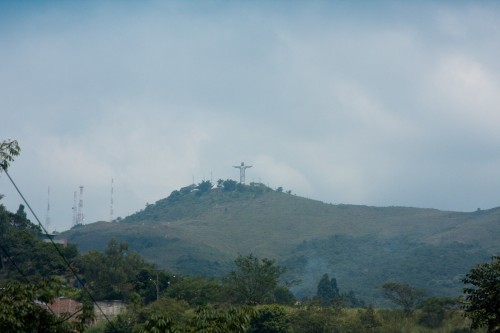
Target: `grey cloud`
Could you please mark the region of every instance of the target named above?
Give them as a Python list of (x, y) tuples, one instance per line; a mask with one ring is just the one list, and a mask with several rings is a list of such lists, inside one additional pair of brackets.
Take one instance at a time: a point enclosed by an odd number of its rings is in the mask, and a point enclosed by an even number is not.
[[(69, 227), (74, 189), (85, 184), (88, 222), (108, 218), (110, 178), (115, 178), (117, 215), (128, 215), (193, 180), (238, 178), (231, 166), (242, 161), (254, 165), (248, 178), (323, 201), (377, 205), (400, 205), (462, 210), (496, 206), (498, 159), (492, 157), (498, 149), (497, 116), (500, 69), (495, 58), (500, 44), (490, 32), (500, 30), (498, 6), (487, 4), (425, 3), (397, 5), (391, 2), (365, 6), (327, 2), (285, 4), (264, 2), (223, 4), (214, 1), (198, 5), (175, 2), (152, 2), (145, 4), (91, 2), (63, 6), (54, 2), (35, 9), (10, 7), (10, 19), (0, 20), (0, 41), (6, 51), (0, 54), (0, 127), (3, 138), (18, 138), (24, 149), (11, 170), (43, 216), (47, 185), (52, 187), (54, 216), (60, 230)], [(4, 177), (0, 177), (1, 192), (8, 196), (2, 201), (14, 211), (19, 201)]]

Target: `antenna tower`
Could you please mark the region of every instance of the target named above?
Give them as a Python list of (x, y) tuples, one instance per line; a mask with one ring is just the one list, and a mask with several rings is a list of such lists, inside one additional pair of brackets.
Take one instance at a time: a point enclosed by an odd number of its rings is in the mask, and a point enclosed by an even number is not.
[(45, 222), (45, 227), (48, 232), (51, 223), (50, 216), (50, 186), (48, 187), (47, 208)]
[(111, 178), (111, 182), (110, 205), (110, 222), (113, 222), (113, 213), (114, 215), (113, 206), (114, 203), (113, 198), (114, 191), (113, 187), (114, 183), (113, 178)]
[(73, 227), (77, 225), (78, 223), (77, 216), (78, 218), (77, 211), (77, 193), (78, 192), (74, 191), (74, 201), (72, 209), (73, 216), (72, 220), (73, 224), (72, 222)]
[(79, 225), (83, 224), (84, 219), (83, 208), (83, 186), (80, 186), (79, 188), (80, 190), (79, 195), (79, 199), (77, 217), (77, 225)]

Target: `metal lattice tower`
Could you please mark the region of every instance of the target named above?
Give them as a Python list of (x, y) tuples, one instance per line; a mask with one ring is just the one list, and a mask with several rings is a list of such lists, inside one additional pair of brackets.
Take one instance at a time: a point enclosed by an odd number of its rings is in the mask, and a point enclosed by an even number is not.
[(74, 201), (72, 209), (73, 213), (72, 225), (75, 226), (78, 224), (78, 220), (77, 205), (77, 193), (78, 192), (74, 191)]
[(110, 202), (110, 222), (113, 222), (113, 218), (114, 212), (113, 208), (114, 202), (113, 197), (114, 191), (114, 187), (113, 189), (114, 181), (112, 177), (111, 180), (111, 185)]
[(84, 219), (83, 208), (83, 186), (80, 186), (79, 188), (80, 190), (79, 195), (79, 199), (77, 217), (77, 225), (79, 225), (83, 224)]
[(251, 168), (253, 166), (245, 166), (243, 161), (240, 166), (233, 166), (234, 168), (238, 168), (240, 171), (240, 182), (241, 184), (245, 184), (245, 171), (247, 168)]

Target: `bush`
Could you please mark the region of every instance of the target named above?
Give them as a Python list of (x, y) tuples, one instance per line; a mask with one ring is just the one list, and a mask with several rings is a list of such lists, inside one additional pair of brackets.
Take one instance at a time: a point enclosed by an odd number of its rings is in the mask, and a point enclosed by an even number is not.
[(251, 319), (249, 333), (285, 333), (289, 332), (290, 321), (283, 307), (275, 305), (268, 305), (261, 308), (257, 310), (257, 311)]

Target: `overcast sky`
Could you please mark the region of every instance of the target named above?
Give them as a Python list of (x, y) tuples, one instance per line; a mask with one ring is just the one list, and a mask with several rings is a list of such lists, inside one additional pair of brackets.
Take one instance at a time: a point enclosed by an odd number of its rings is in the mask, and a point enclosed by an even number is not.
[[(0, 140), (17, 139), (23, 150), (9, 170), (12, 177), (44, 224), (50, 185), (50, 230), (62, 231), (71, 228), (74, 193), (83, 184), (85, 223), (110, 219), (111, 179), (114, 178), (114, 217), (125, 217), (166, 196), (178, 188), (204, 180), (239, 179), (238, 170), (232, 167), (243, 162), (254, 167), (247, 170), (247, 183), (253, 181), (290, 190), (294, 194), (331, 203), (435, 208), (443, 210), (468, 211), (500, 207), (500, 3), (493, 1), (416, 1), (412, 4), (399, 1), (25, 1), (3, 1), (0, 6)], [(6, 196), (0, 202), (14, 212), (22, 201), (5, 174), (0, 174), (0, 192)]]

